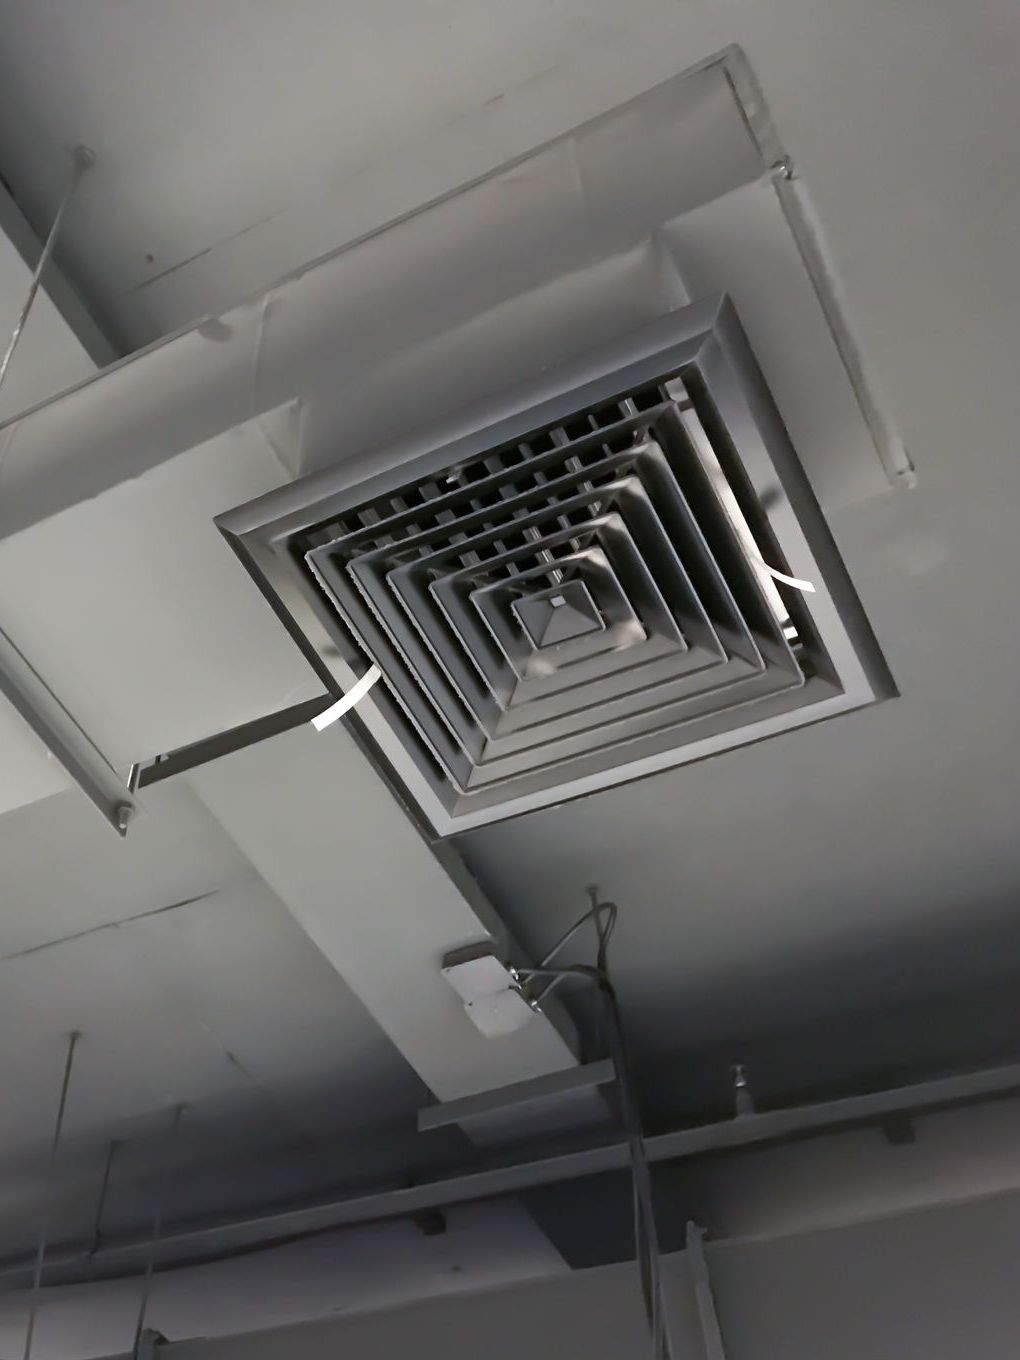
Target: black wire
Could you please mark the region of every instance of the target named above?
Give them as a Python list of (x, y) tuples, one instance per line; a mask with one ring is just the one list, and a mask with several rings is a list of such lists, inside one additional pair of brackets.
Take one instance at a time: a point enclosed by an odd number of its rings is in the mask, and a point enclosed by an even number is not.
[[(592, 906), (575, 921), (544, 956), (538, 967), (542, 969), (546, 968), (565, 945), (571, 940), (587, 920), (594, 919), (601, 943), (605, 929), (610, 935), (615, 925), (617, 906), (610, 902), (602, 903), (595, 901)], [(608, 926), (603, 926), (602, 917), (605, 912), (610, 915)]]
[(654, 1360), (667, 1360), (670, 1354), (663, 1303), (658, 1235), (655, 1219), (651, 1176), (632, 1079), (623, 1026), (616, 994), (608, 980), (603, 989), (609, 1015), (611, 1048), (619, 1082), (623, 1118), (630, 1152), (634, 1196), (635, 1240), (647, 1318), (652, 1336)]
[(563, 942), (572, 936), (576, 927), (590, 917), (594, 921), (598, 936), (596, 965), (570, 965), (557, 969), (519, 969), (520, 976), (525, 979), (536, 977), (581, 977), (595, 984), (602, 999), (608, 1023), (609, 1045), (620, 1091), (621, 1111), (631, 1164), (633, 1195), (635, 1248), (647, 1321), (652, 1339), (654, 1360), (672, 1360), (663, 1300), (658, 1235), (655, 1219), (651, 1178), (620, 1009), (608, 969), (608, 948), (619, 915), (615, 903), (595, 903), (568, 933)]

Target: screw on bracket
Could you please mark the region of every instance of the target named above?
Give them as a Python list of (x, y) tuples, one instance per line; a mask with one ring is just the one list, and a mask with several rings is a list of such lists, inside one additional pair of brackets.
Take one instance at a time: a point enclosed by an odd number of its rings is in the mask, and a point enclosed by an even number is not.
[(735, 1064), (730, 1068), (733, 1081), (735, 1116), (740, 1117), (754, 1114), (756, 1110), (754, 1097), (749, 1085), (745, 1064)]
[(158, 1347), (167, 1343), (167, 1338), (154, 1329), (144, 1329), (139, 1337), (132, 1360), (157, 1360)]

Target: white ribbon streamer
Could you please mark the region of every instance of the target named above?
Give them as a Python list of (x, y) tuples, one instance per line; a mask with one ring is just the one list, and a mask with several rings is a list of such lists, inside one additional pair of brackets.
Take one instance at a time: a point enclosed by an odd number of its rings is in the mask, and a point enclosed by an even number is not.
[(762, 560), (761, 564), (771, 577), (778, 581), (803, 592), (812, 593), (816, 591), (815, 585), (809, 581), (789, 576), (773, 568)]
[(381, 677), (381, 672), (378, 666), (373, 664), (361, 679), (335, 703), (310, 721), (317, 731), (321, 731), (335, 722), (365, 697), (372, 687)]

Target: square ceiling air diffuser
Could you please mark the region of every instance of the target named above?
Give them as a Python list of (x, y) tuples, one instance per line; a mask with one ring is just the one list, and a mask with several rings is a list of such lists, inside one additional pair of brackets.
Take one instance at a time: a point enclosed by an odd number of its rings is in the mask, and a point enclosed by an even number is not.
[(889, 691), (888, 677), (837, 552), (731, 304), (721, 299), (690, 304), (503, 395), (493, 409), (466, 410), (442, 429), (299, 481), (218, 521), (322, 677), (341, 691), (375, 662), (383, 678), (356, 711), (379, 758), (435, 833), (443, 836), (596, 790), (866, 705)]

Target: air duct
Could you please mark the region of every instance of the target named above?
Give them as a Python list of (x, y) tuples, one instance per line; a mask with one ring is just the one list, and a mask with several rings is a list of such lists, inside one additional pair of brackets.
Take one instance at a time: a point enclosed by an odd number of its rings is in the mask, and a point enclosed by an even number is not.
[[(789, 205), (769, 172), (777, 147), (758, 102), (749, 118), (746, 63), (731, 50), (481, 180), (304, 268), (258, 298), (143, 351), (0, 429), (0, 625), (117, 770), (322, 693), (322, 679), (292, 647), (214, 531), (214, 515), (342, 463), (351, 478), (381, 448), (393, 461), (407, 456), (421, 430), (442, 422), (453, 438), (476, 429), (479, 409), (499, 420), (508, 385), (536, 383), (549, 371), (702, 298), (726, 292), (732, 299), (816, 493), (826, 508), (880, 492), (890, 484), (869, 428), (857, 370), (849, 374), (822, 280), (788, 226)], [(58, 567), (71, 556), (73, 579)]]

